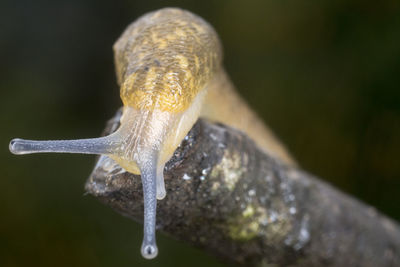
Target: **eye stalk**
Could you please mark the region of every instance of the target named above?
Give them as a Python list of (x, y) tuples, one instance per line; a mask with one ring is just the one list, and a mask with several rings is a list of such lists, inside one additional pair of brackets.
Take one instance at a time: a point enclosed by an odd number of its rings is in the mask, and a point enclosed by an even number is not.
[(142, 245), (141, 249), (141, 253), (144, 258), (148, 259), (152, 259), (156, 257), (158, 253), (158, 249), (156, 243), (155, 236), (156, 214), (156, 208), (157, 204), (156, 201), (157, 183), (156, 185), (158, 179), (156, 179), (158, 173), (157, 166), (158, 154), (154, 151), (150, 151), (150, 155), (146, 156), (148, 160), (142, 163), (142, 162), (139, 163), (139, 167), (141, 172), (144, 197), (144, 232)]
[(172, 143), (165, 138), (176, 135), (167, 134), (173, 132), (169, 129), (176, 124), (176, 123), (169, 114), (156, 111), (138, 111), (129, 107), (124, 109), (120, 128), (115, 132), (108, 136), (88, 139), (39, 141), (21, 139), (17, 138), (12, 140), (9, 145), (9, 149), (14, 154), (19, 155), (35, 153), (70, 153), (106, 155), (115, 160), (124, 168), (128, 171), (135, 174), (141, 174), (143, 187), (144, 203), (144, 232), (142, 248), (141, 250), (143, 257), (150, 259), (156, 257), (158, 250), (156, 243), (155, 233), (156, 211), (157, 199), (162, 199), (166, 196), (166, 192), (164, 184), (163, 172), (165, 161), (172, 155), (163, 153), (166, 148), (164, 144)]
[[(142, 159), (138, 163), (142, 178), (144, 197), (144, 234), (141, 252), (146, 259), (151, 259), (157, 256), (158, 250), (156, 243), (155, 234), (156, 210), (157, 198), (161, 199), (165, 197), (166, 193), (164, 186), (162, 168), (158, 168), (158, 155), (157, 150), (145, 153), (149, 155), (142, 155)], [(38, 141), (19, 139), (13, 139), (10, 143), (9, 148), (12, 153), (18, 155), (25, 154), (50, 152), (63, 153), (100, 154), (109, 155), (118, 150), (121, 145), (121, 141), (117, 141), (118, 132), (109, 136), (91, 139), (71, 140), (47, 141)]]
[(98, 154), (109, 156), (128, 172), (141, 175), (144, 199), (144, 233), (141, 253), (147, 259), (155, 258), (158, 253), (155, 236), (156, 213), (157, 199), (163, 199), (166, 195), (163, 173), (164, 166), (198, 118), (207, 92), (208, 85), (220, 67), (222, 59), (222, 51), (216, 32), (208, 23), (190, 12), (174, 8), (166, 8), (145, 15), (130, 25), (114, 45), (117, 78), (120, 86), (120, 94), (124, 107), (120, 128), (110, 136), (88, 139), (49, 141), (38, 141), (19, 139), (13, 139), (8, 147), (12, 153), (18, 155), (34, 153), (65, 153)]
[(16, 155), (30, 154), (35, 153), (68, 153), (91, 154), (105, 154), (103, 155), (111, 154), (113, 150), (117, 150), (119, 143), (114, 139), (116, 139), (113, 135), (109, 135), (111, 136), (90, 139), (70, 140), (41, 141), (28, 140), (16, 138), (10, 141), (9, 148), (10, 152)]

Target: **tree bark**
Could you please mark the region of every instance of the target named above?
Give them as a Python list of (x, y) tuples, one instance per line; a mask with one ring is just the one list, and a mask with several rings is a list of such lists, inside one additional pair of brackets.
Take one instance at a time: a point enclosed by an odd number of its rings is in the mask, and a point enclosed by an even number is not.
[[(338, 191), (327, 184), (298, 168), (285, 165), (262, 151), (243, 133), (223, 125), (213, 123), (200, 119), (194, 126), (165, 168), (164, 172), (167, 194), (164, 200), (158, 201), (157, 222), (158, 230), (203, 249), (232, 264), (254, 266), (400, 266), (400, 233), (398, 224), (382, 215), (372, 208)], [(140, 176), (128, 173), (112, 160), (105, 156), (101, 156), (86, 184), (86, 190), (91, 194), (120, 213), (142, 223), (143, 215), (143, 197)], [(118, 126), (120, 113), (108, 123), (106, 133), (113, 132)]]

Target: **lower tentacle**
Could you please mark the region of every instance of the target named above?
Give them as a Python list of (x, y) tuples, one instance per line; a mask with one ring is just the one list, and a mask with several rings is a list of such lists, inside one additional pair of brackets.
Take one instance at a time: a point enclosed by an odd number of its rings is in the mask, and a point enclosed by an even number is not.
[(156, 185), (157, 195), (157, 199), (160, 200), (164, 199), (166, 195), (166, 191), (165, 187), (163, 171), (164, 171), (164, 166), (162, 163), (162, 166), (158, 166), (157, 169), (157, 176), (156, 180), (157, 186)]

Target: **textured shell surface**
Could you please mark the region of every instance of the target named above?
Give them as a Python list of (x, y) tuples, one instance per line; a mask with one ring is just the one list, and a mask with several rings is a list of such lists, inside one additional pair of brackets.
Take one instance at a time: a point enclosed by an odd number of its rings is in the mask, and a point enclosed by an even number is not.
[(116, 71), (121, 90), (121, 98), (125, 106), (129, 106), (139, 110), (158, 110), (178, 113), (186, 110), (191, 104), (198, 93), (205, 88), (207, 84), (220, 67), (222, 59), (222, 49), (216, 32), (209, 24), (199, 17), (187, 11), (175, 8), (166, 8), (144, 15), (130, 25), (114, 45)]

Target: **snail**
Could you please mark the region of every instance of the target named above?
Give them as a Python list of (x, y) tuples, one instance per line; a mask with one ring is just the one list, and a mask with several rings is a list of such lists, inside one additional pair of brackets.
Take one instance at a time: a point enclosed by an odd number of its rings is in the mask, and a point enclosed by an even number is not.
[(113, 133), (108, 136), (90, 139), (47, 141), (35, 141), (20, 139), (13, 139), (8, 147), (13, 154), (24, 154), (46, 152), (101, 154), (110, 157), (128, 172), (141, 175), (144, 199), (144, 229), (141, 253), (147, 259), (154, 258), (158, 252), (155, 236), (156, 208), (157, 200), (163, 199), (166, 195), (163, 174), (164, 166), (199, 117), (203, 117), (232, 126), (247, 133), (266, 152), (289, 164), (294, 164), (289, 154), (269, 130), (236, 92), (222, 66), (222, 48), (215, 30), (203, 19), (187, 11), (176, 8), (166, 8), (143, 15), (128, 27), (114, 45), (116, 73), (123, 105), (123, 114), (120, 120), (120, 127)]

